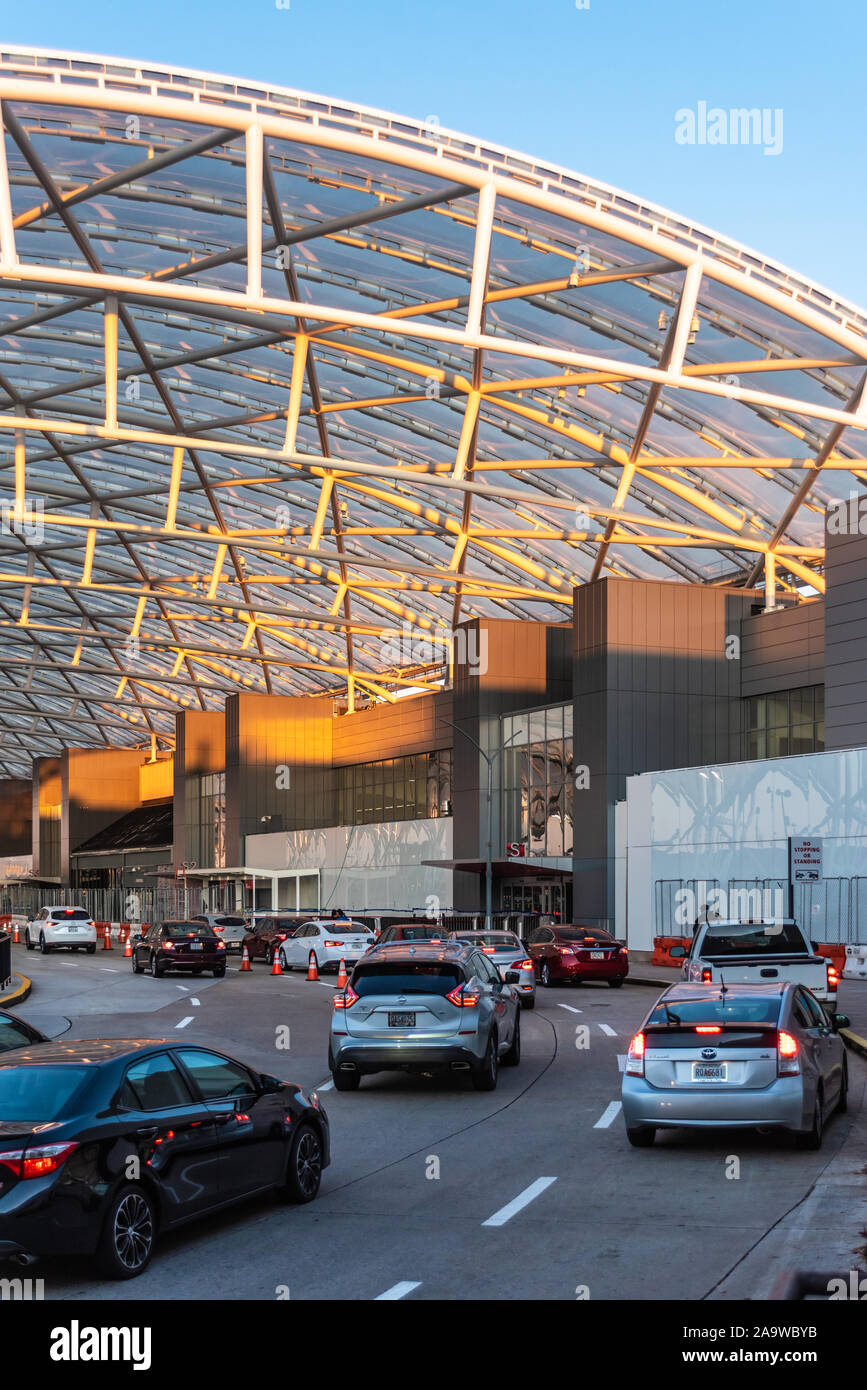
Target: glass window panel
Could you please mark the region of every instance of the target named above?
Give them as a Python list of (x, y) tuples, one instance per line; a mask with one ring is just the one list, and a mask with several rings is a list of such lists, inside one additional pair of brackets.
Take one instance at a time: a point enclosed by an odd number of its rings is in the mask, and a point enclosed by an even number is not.
[(795, 725), (813, 721), (814, 714), (814, 687), (809, 687), (802, 689), (796, 689), (791, 692), (791, 721)]
[(749, 726), (751, 730), (764, 729), (766, 726), (766, 703), (764, 697), (754, 697), (748, 700), (749, 710)]
[(753, 759), (762, 759), (767, 756), (766, 745), (766, 734), (763, 732), (754, 732), (749, 735), (748, 744), (748, 758)]
[(790, 750), (792, 754), (806, 754), (814, 751), (814, 732), (812, 722), (793, 725), (791, 732)]
[(767, 729), (778, 729), (783, 728), (789, 724), (789, 692), (784, 691), (771, 694), (766, 697), (767, 705)]

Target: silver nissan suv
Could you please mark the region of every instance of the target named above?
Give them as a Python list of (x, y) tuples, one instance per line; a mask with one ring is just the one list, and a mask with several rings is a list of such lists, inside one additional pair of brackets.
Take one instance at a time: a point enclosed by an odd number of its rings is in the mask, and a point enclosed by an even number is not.
[(438, 942), (398, 942), (377, 947), (357, 964), (345, 989), (335, 993), (328, 1060), (336, 1090), (357, 1090), (362, 1076), (388, 1069), (424, 1073), (441, 1070), (469, 1073), (476, 1090), (489, 1091), (496, 1087), (500, 1065), (517, 1066), (520, 1060), (520, 999), (516, 987), (520, 978), (517, 971), (506, 971), (505, 978), (475, 945), (454, 941)]

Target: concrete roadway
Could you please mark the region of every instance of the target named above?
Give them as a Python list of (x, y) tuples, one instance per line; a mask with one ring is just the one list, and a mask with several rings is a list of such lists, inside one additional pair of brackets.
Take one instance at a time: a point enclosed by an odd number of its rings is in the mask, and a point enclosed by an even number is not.
[[(620, 1072), (629, 1039), (653, 998), (651, 989), (592, 987), (539, 991), (536, 1010), (522, 1014), (523, 1056), (519, 1069), (502, 1069), (497, 1091), (480, 1095), (461, 1077), (430, 1081), (392, 1073), (363, 1080), (358, 1093), (337, 1094), (330, 1086), (326, 1054), (334, 977), (313, 984), (298, 973), (272, 979), (262, 965), (240, 975), (233, 959), (226, 979), (134, 976), (120, 954), (44, 957), (22, 954), (19, 966), (34, 979), (34, 992), (17, 1012), (54, 1035), (73, 1037), (175, 1037), (221, 1048), (260, 1068), (319, 1091), (332, 1125), (333, 1159), (317, 1202), (298, 1210), (261, 1199), (166, 1237), (146, 1275), (125, 1285), (92, 1279), (88, 1264), (41, 1263), (48, 1298), (154, 1299), (181, 1298), (291, 1299), (464, 1298), (576, 1299), (585, 1285), (590, 1299), (694, 1299), (706, 1296), (810, 1189), (842, 1147), (863, 1109), (867, 1065), (850, 1055), (850, 1114), (830, 1122), (819, 1154), (795, 1151), (786, 1139), (728, 1132), (721, 1135), (661, 1134), (650, 1151), (630, 1148), (618, 1110)], [(740, 1178), (726, 1178), (728, 1157), (740, 1158)], [(576, 1048), (577, 1027), (589, 1028), (589, 1048)], [(283, 1027), (290, 1028), (290, 1050), (277, 1046)]]

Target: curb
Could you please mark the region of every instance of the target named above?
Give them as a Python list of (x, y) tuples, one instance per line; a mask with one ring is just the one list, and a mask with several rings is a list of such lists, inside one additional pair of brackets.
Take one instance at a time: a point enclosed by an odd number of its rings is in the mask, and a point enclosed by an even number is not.
[(679, 976), (677, 980), (669, 980), (650, 977), (644, 977), (630, 974), (625, 977), (624, 983), (639, 986), (646, 986), (658, 988), (661, 991), (671, 984), (679, 982)]
[(850, 1049), (867, 1059), (867, 1040), (856, 1033), (850, 1028), (839, 1029), (839, 1035), (843, 1038), (845, 1043)]
[[(20, 1003), (27, 999), (32, 990), (32, 981), (27, 977), (15, 972), (21, 983), (11, 994), (0, 995), (0, 1007), (4, 1008), (16, 1004)], [(865, 1050), (867, 1050), (867, 1044), (865, 1044)]]

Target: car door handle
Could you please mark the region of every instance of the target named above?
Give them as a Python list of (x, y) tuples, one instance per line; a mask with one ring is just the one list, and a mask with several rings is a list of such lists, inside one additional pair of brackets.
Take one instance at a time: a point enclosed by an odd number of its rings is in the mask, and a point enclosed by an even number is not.
[(148, 1139), (153, 1139), (157, 1137), (159, 1131), (157, 1126), (143, 1126), (136, 1129), (135, 1133), (137, 1138)]

